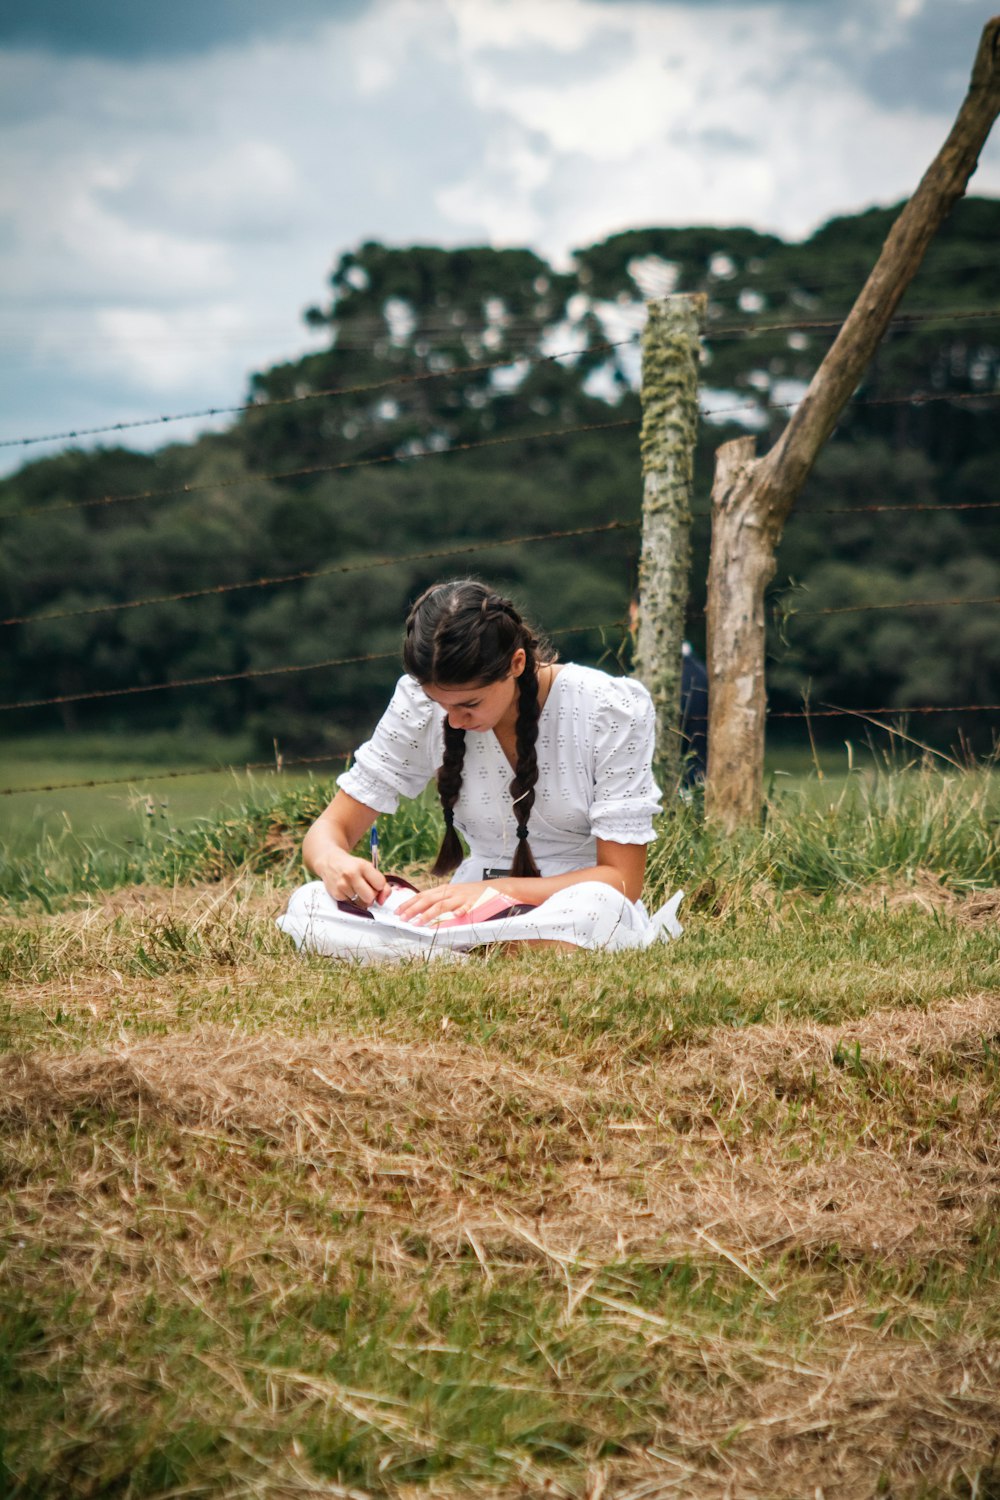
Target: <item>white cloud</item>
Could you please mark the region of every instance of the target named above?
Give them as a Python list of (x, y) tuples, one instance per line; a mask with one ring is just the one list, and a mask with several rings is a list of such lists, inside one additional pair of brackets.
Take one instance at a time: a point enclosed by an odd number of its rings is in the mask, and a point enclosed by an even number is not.
[(443, 0), (374, 0), (349, 26), (338, 31), (338, 44), (349, 60), (354, 85), (361, 96), (384, 95), (401, 80), (414, 53), (428, 53), (454, 62), (454, 28)]
[[(637, 223), (744, 223), (802, 237), (835, 212), (898, 199), (912, 191), (951, 122), (917, 108), (891, 110), (863, 92), (817, 40), (815, 11), (768, 4), (713, 6), (710, 24), (702, 8), (677, 3), (600, 5), (594, 0), (579, 0), (576, 28), (566, 26), (568, 0), (550, 8), (522, 0), (471, 5), (454, 0), (473, 98), (481, 107), (506, 115), (508, 133), (519, 131), (538, 157), (549, 157), (544, 199), (536, 204), (541, 246), (553, 252)], [(531, 43), (564, 48), (571, 35), (582, 54), (609, 17), (617, 35), (628, 34), (629, 50), (609, 49), (607, 67), (558, 88), (517, 82), (517, 59)], [(507, 200), (503, 183), (477, 173), (474, 182), (457, 183), (438, 201), (478, 212), (488, 232), (503, 221)], [(862, 40), (884, 49), (899, 38), (899, 18), (890, 11)], [(980, 192), (1000, 189), (998, 151), (986, 152), (976, 184)], [(839, 18), (838, 46), (849, 46), (856, 14)], [(518, 199), (518, 223), (531, 221), (522, 191)]]
[(127, 380), (152, 393), (176, 398), (204, 379), (206, 366), (222, 376), (235, 348), (254, 343), (254, 330), (248, 323), (248, 310), (244, 306), (216, 302), (202, 309), (163, 312), (147, 308), (114, 307), (94, 309), (94, 344), (70, 353), (84, 369)]
[[(446, 55), (450, 23), (419, 27), (428, 56), (406, 46), (418, 31), (417, 7), (391, 0), (353, 24), (329, 23), (311, 39), (264, 43), (166, 62), (128, 62), (34, 55), (0, 60), (0, 84), (10, 83), (5, 103), (21, 97), (16, 119), (0, 123), (0, 217), (10, 227), (0, 239), (0, 335), (5, 349), (0, 396), (5, 436), (138, 417), (171, 401), (186, 408), (236, 403), (244, 396), (248, 373), (316, 345), (300, 321), (303, 306), (323, 299), (325, 278), (339, 252), (366, 237), (445, 239), (450, 225), (434, 203), (434, 164), (474, 160), (479, 135), (475, 118), (454, 132), (453, 79), (433, 75)], [(354, 42), (371, 52), (377, 15), (403, 27), (392, 55), (404, 103), (392, 112), (359, 81)], [(414, 69), (435, 88), (441, 108), (425, 116)], [(134, 441), (162, 442), (164, 429), (153, 429)], [(23, 456), (10, 448), (2, 455), (10, 465)]]
[[(0, 397), (7, 434), (140, 414), (170, 398), (186, 408), (239, 401), (248, 372), (313, 346), (299, 321), (302, 306), (323, 299), (325, 278), (339, 252), (369, 237), (395, 242), (530, 244), (563, 265), (569, 250), (638, 224), (739, 223), (801, 236), (833, 214), (898, 199), (912, 190), (951, 122), (917, 95), (902, 105), (873, 96), (849, 65), (852, 47), (885, 56), (949, 0), (814, 5), (758, 3), (698, 5), (644, 0), (376, 0), (364, 10), (320, 22), (311, 38), (298, 34), (164, 60), (125, 61), (28, 53), (0, 57), (0, 325), (8, 387)], [(1000, 193), (1000, 141), (986, 148), (972, 190)]]
[(546, 183), (552, 170), (552, 155), (541, 149), (514, 121), (491, 133), (484, 157), (473, 173), (458, 182), (438, 189), (434, 200), (444, 216), (455, 223), (474, 225), (495, 245), (519, 245), (537, 242), (545, 235), (544, 210), (539, 191)]
[(571, 54), (609, 23), (607, 9), (591, 0), (506, 0), (444, 0), (444, 4), (454, 23), (459, 46), (468, 56), (491, 48), (511, 49), (528, 45), (540, 45)]
[(159, 213), (175, 222), (186, 221), (227, 238), (273, 233), (276, 227), (286, 234), (290, 216), (299, 221), (299, 208), (307, 188), (287, 147), (262, 139), (249, 138), (225, 142), (201, 159), (178, 170), (178, 163), (168, 160), (157, 190)]

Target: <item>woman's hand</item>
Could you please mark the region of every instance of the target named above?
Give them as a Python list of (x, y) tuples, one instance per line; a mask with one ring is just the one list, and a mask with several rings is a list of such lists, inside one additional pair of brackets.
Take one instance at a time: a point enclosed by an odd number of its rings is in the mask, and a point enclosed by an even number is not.
[(389, 887), (386, 879), (370, 861), (337, 850), (328, 853), (322, 861), (322, 868), (314, 871), (320, 876), (327, 891), (335, 900), (350, 902), (362, 911), (383, 898)]
[(303, 842), (303, 862), (323, 883), (327, 892), (334, 900), (350, 902), (360, 911), (385, 898), (388, 888), (387, 880), (370, 861), (356, 857), (350, 852), (375, 823), (377, 812), (339, 789), (332, 801), (310, 828)]
[(483, 893), (494, 888), (488, 881), (441, 884), (420, 893), (398, 908), (396, 914), (402, 918), (413, 921), (415, 925), (433, 925), (445, 913), (465, 914)]

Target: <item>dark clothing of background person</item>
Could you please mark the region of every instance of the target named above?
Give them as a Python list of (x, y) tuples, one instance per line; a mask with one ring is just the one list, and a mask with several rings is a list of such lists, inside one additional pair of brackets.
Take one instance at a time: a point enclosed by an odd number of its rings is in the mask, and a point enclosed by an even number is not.
[[(685, 640), (682, 644), (682, 662), (680, 720), (683, 762), (682, 783), (686, 789), (704, 784), (707, 772), (708, 702), (708, 678), (706, 666), (695, 653), (689, 642)], [(637, 594), (633, 594), (628, 606), (628, 627), (634, 648), (638, 636), (639, 616), (639, 600)]]
[(708, 677), (705, 665), (685, 640), (682, 651), (681, 704), (681, 719), (680, 723), (684, 756), (683, 783), (687, 788), (704, 783), (707, 767), (708, 695)]

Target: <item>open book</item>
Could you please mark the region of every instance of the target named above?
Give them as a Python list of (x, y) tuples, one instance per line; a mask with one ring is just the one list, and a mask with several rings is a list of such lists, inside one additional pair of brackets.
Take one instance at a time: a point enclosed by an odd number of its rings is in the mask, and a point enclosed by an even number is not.
[[(427, 931), (458, 928), (521, 914), (535, 909), (533, 904), (520, 902), (498, 890), (486, 889), (466, 913), (446, 912), (419, 925), (418, 930)], [(409, 901), (417, 892), (415, 887), (401, 877), (388, 876), (389, 891), (384, 901), (365, 909), (352, 902), (338, 902), (338, 907), (347, 913), (398, 929), (411, 929), (418, 924), (398, 916), (398, 909)]]

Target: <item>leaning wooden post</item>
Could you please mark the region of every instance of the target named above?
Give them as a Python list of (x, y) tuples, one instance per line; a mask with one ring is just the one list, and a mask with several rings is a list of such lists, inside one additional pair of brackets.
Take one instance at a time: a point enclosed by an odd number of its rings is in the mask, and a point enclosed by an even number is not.
[(775, 551), (797, 495), (858, 382), (929, 245), (956, 200), (961, 197), (1000, 108), (1000, 19), (997, 15), (984, 28), (973, 67), (969, 89), (945, 143), (891, 229), (874, 269), (779, 441), (766, 456), (756, 460), (754, 439), (740, 438), (719, 448), (712, 497), (712, 538), (708, 586), (709, 745), (705, 816), (725, 831), (760, 823), (766, 709), (764, 679), (765, 635), (764, 592), (776, 569)]
[(709, 685), (709, 740), (706, 782), (706, 817), (722, 822), (727, 830), (760, 820), (765, 739), (765, 589), (775, 571), (777, 539), (761, 509), (742, 502), (746, 478), (755, 458), (756, 440), (747, 435), (718, 448), (712, 496), (711, 546), (707, 586), (707, 662)]
[(641, 448), (643, 468), (642, 539), (639, 572), (639, 617), (635, 673), (653, 696), (657, 721), (657, 772), (666, 794), (679, 783), (681, 769), (680, 708), (681, 658), (690, 566), (691, 499), (698, 414), (699, 338), (707, 301), (704, 294), (674, 296), (650, 302), (643, 339)]

